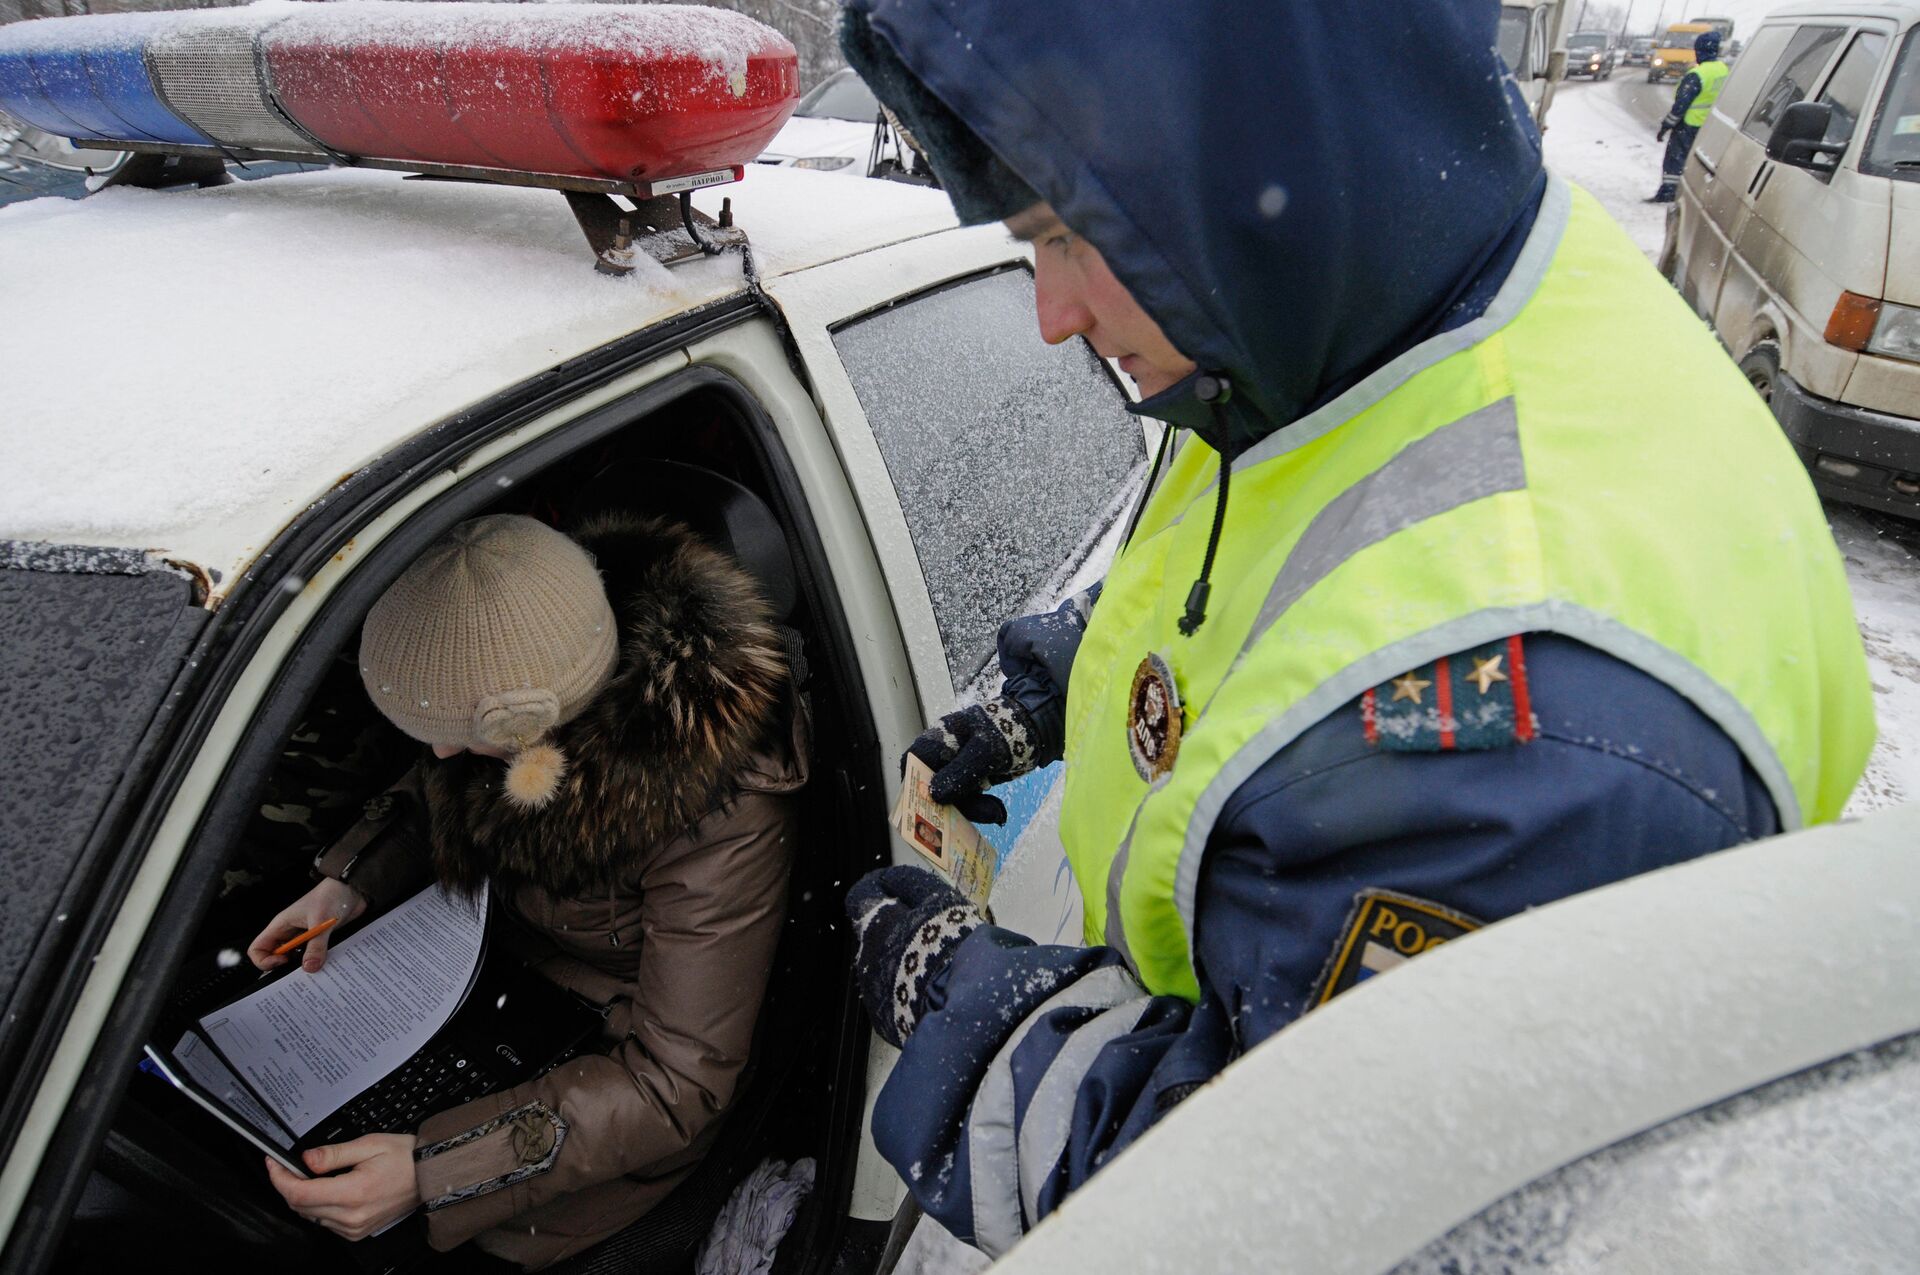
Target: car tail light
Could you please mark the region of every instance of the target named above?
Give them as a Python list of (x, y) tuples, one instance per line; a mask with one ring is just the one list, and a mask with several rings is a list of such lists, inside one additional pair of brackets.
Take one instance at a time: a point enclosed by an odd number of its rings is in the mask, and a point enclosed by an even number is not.
[(1881, 305), (1878, 299), (1843, 291), (1836, 302), (1825, 328), (1825, 340), (1834, 346), (1857, 352), (1865, 350), (1873, 336)]

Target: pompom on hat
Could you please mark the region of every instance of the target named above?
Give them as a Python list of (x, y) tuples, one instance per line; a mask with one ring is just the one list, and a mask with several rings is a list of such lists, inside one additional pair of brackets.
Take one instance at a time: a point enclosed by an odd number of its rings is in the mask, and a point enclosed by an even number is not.
[(467, 748), (477, 745), (504, 750), (510, 759), (504, 790), (512, 801), (531, 810), (546, 806), (556, 794), (568, 763), (549, 736), (591, 702), (612, 676), (618, 655), (616, 621), (592, 557), (571, 539), (534, 519), (519, 515), (491, 515), (460, 523), (423, 553), (374, 605), (363, 626), (359, 664), (366, 690), (384, 715), (407, 734), (428, 745)]

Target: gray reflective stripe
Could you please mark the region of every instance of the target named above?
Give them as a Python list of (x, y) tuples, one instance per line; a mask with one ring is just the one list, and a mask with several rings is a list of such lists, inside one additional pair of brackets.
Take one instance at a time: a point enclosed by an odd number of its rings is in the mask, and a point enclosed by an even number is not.
[(1203, 790), (1190, 816), (1172, 891), (1191, 949), (1198, 879), (1206, 842), (1225, 802), (1262, 764), (1311, 726), (1366, 690), (1405, 670), (1518, 633), (1550, 632), (1572, 637), (1649, 673), (1691, 701), (1735, 742), (1765, 784), (1776, 805), (1783, 832), (1801, 827), (1802, 813), (1787, 769), (1764, 732), (1739, 700), (1689, 659), (1609, 617), (1568, 602), (1550, 600), (1524, 606), (1488, 609), (1442, 624), (1365, 656), (1333, 676), (1267, 724), (1228, 759)]
[(1378, 402), (1420, 372), (1480, 342), (1513, 320), (1533, 297), (1547, 273), (1571, 213), (1571, 188), (1563, 180), (1551, 176), (1532, 230), (1507, 277), (1487, 309), (1472, 321), (1422, 342), (1366, 378), (1328, 404), (1267, 436), (1234, 461), (1235, 472), (1241, 472), (1318, 439)]
[(1143, 988), (1124, 970), (1109, 965), (1073, 982), (1031, 1012), (995, 1056), (979, 1086), (969, 1110), (967, 1155), (971, 1182), (974, 1243), (991, 1257), (999, 1257), (1014, 1245), (1026, 1229), (1018, 1186), (1017, 1140), (1014, 1125), (1015, 1093), (1011, 1059), (1030, 1031), (1047, 1013), (1064, 1008), (1109, 1008), (1143, 995)]
[[(1284, 612), (1333, 571), (1361, 551), (1410, 526), (1491, 495), (1525, 488), (1526, 476), (1514, 401), (1507, 397), (1409, 443), (1391, 459), (1328, 503), (1311, 521), (1287, 557), (1235, 659), (1233, 669)], [(1138, 968), (1126, 943), (1119, 902), (1139, 814), (1155, 790), (1144, 795), (1108, 872), (1105, 938), (1109, 944), (1121, 949), (1131, 968)], [(1361, 686), (1354, 694), (1422, 661), (1415, 660)], [(1232, 684), (1232, 668), (1218, 688)], [(1193, 728), (1206, 714), (1203, 706)]]
[(1121, 892), (1140, 815), (1147, 801), (1168, 783), (1168, 776), (1162, 775), (1154, 780), (1135, 808), (1127, 830), (1109, 867), (1106, 885), (1107, 907), (1104, 934), (1107, 944), (1119, 952), (1130, 970), (1138, 973), (1138, 967), (1127, 940), (1121, 909)]
[(1018, 1132), (1018, 1162), (1022, 1206), (1027, 1219), (1039, 1219), (1038, 1195), (1067, 1148), (1081, 1083), (1104, 1047), (1135, 1028), (1152, 1001), (1143, 991), (1136, 1000), (1111, 1008), (1077, 1030), (1047, 1069), (1028, 1104)]
[(1525, 488), (1526, 476), (1514, 403), (1510, 397), (1480, 409), (1404, 446), (1399, 453), (1323, 507), (1290, 551), (1241, 650), (1251, 646), (1288, 607), (1355, 554), (1412, 525), (1487, 496)]

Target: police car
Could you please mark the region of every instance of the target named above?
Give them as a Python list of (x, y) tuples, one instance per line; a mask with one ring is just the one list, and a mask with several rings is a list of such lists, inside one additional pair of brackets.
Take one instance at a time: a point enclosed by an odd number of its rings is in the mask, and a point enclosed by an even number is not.
[[(244, 944), (260, 915), (243, 907), (289, 826), (319, 836), (360, 772), (325, 746), (324, 714), (362, 705), (337, 677), (372, 600), (448, 525), (489, 510), (560, 516), (590, 487), (701, 521), (760, 575), (807, 651), (816, 748), (789, 930), (767, 1010), (778, 1040), (703, 1173), (642, 1222), (619, 1254), (584, 1253), (570, 1269), (682, 1260), (733, 1183), (764, 1154), (814, 1156), (819, 1178), (783, 1249), (783, 1269), (870, 1271), (898, 1250), (901, 1183), (865, 1136), (871, 1101), (890, 1064), (853, 996), (840, 894), (867, 867), (913, 855), (886, 830), (899, 756), (913, 735), (987, 675), (996, 625), (1099, 576), (1144, 469), (1144, 433), (1109, 370), (1084, 346), (1040, 343), (1026, 251), (996, 228), (958, 230), (940, 193), (750, 163), (792, 106), (791, 51), (769, 33), (665, 7), (463, 16), (463, 6), (273, 5), (0, 32), (0, 107), (150, 156), (154, 184), (0, 211), (0, 371), (9, 453), (0, 474), (0, 653), (8, 745), (0, 751), (0, 1075), (0, 1270), (87, 1269), (166, 1256), (348, 1270), (364, 1256), (290, 1215), (248, 1150), (135, 1063), (199, 953)], [(1177, 1181), (1222, 1224), (1161, 1231), (1227, 1266), (1277, 1218), (1328, 1239), (1364, 1232), (1432, 1175), (1402, 1153), (1524, 1148), (1390, 1232), (1414, 1250), (1524, 1178), (1785, 1072), (1920, 1028), (1916, 988), (1912, 868), (1870, 845), (1795, 913), (1826, 844), (1789, 841), (1720, 857), (1772, 882), (1737, 933), (1713, 922), (1610, 930), (1569, 903), (1488, 930), (1366, 985), (1254, 1053), (1116, 1165), (1010, 1260), (1041, 1269), (1132, 1269), (1072, 1223), (1089, 1217), (1136, 1241), (1164, 1209), (1102, 1210), (1144, 1181)], [(1627, 985), (1691, 1015), (1651, 1065), (1602, 1068), (1600, 1044), (1567, 1045), (1541, 1091), (1578, 1090), (1586, 1103), (1564, 1120), (1474, 1129), (1447, 1096), (1465, 1069), (1555, 1020), (1563, 1043), (1578, 1036), (1599, 970), (1641, 939), (1680, 962)], [(992, 905), (998, 921), (1047, 941), (1079, 941), (1079, 898), (1051, 830), (1057, 768), (1009, 785)], [(1736, 1010), (1775, 967), (1750, 952), (1808, 919), (1797, 976), (1753, 1003), (1781, 1011), (1769, 1026)], [(334, 169), (203, 187), (222, 166), (318, 156)], [(332, 791), (296, 813), (267, 799), (296, 763), (327, 773)], [(1616, 887), (1596, 897), (1689, 899), (1706, 864)], [(1255, 1204), (1285, 1173), (1339, 1183), (1335, 1204)], [(1736, 1067), (1722, 1065), (1811, 1001), (1833, 1012)], [(1515, 999), (1441, 1014), (1492, 962)], [(1209, 1159), (1162, 1178), (1160, 1153), (1190, 1130)], [(1301, 1095), (1267, 1130), (1232, 1095)], [(1337, 1090), (1308, 1129), (1302, 1070)], [(1717, 877), (1700, 888), (1729, 907), (1749, 896)]]
[[(519, 8), (486, 30), (460, 6), (281, 5), (111, 19), (27, 23), (0, 33), (0, 108), (167, 160), (156, 181), (323, 149), (334, 170), (17, 204), (0, 213), (0, 391), (9, 438), (0, 494), (8, 712), (0, 1028), (0, 1223), (7, 1271), (127, 1259), (161, 1241), (180, 1253), (246, 1253), (299, 1270), (335, 1246), (270, 1193), (256, 1156), (136, 1066), (144, 1040), (199, 953), (246, 944), (232, 905), (287, 829), (262, 814), (278, 772), (314, 748), (317, 714), (365, 698), (330, 692), (367, 607), (420, 549), (453, 523), (491, 509), (561, 517), (586, 485), (620, 483), (634, 506), (700, 515), (695, 494), (804, 639), (816, 740), (788, 942), (773, 991), (779, 1046), (759, 1070), (758, 1139), (710, 1160), (743, 1175), (766, 1152), (815, 1157), (820, 1177), (790, 1241), (820, 1264), (879, 1243), (901, 1188), (862, 1135), (870, 1068), (885, 1067), (850, 987), (844, 886), (895, 853), (887, 818), (899, 754), (987, 665), (1000, 619), (1051, 603), (1101, 550), (1144, 469), (1144, 433), (1110, 369), (1081, 344), (1051, 349), (1037, 336), (1027, 252), (999, 229), (959, 230), (939, 192), (752, 163), (798, 97), (792, 48), (766, 29), (714, 10)], [(1078, 932), (1070, 888), (1048, 867), (1009, 918), (1048, 936)], [(464, 110), (400, 99), (422, 77), (404, 55), (433, 47)], [(657, 1210), (670, 1252), (730, 1186)], [(1009, 852), (1043, 830), (1044, 775), (997, 836)], [(662, 77), (678, 75), (679, 94), (641, 100)]]

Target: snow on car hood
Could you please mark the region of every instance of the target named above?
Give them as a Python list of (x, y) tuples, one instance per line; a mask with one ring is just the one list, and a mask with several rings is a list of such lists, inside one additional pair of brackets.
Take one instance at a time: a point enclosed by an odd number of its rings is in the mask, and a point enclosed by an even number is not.
[[(0, 538), (149, 549), (236, 575), (289, 521), (346, 475), (458, 410), (561, 362), (680, 312), (743, 290), (737, 254), (665, 268), (648, 261), (624, 280), (600, 276), (565, 203), (555, 192), (402, 180), (398, 175), (338, 169), (184, 192), (110, 189), (80, 202), (45, 198), (0, 209), (0, 394), (4, 394), (4, 463), (0, 463)], [(955, 224), (941, 194), (892, 183), (850, 183), (831, 175), (751, 166), (746, 181), (700, 194), (710, 211), (729, 196), (767, 278)]]

